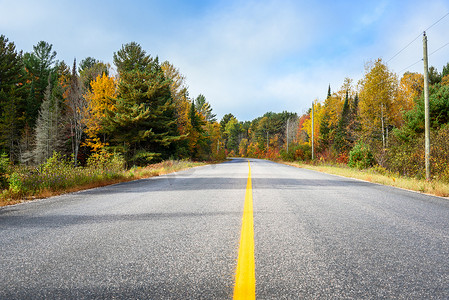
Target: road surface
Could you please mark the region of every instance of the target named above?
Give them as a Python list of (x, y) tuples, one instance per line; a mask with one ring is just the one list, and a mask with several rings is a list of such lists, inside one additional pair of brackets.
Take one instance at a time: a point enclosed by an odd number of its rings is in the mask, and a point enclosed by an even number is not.
[[(247, 191), (249, 167), (247, 159), (234, 159), (223, 164), (200, 167), (168, 175), (79, 192), (0, 209), (0, 299), (232, 299), (240, 244), (243, 210)], [(256, 299), (362, 299), (385, 298), (410, 299), (449, 299), (449, 200), (273, 163), (268, 161), (250, 159), (253, 210), (255, 281)]]

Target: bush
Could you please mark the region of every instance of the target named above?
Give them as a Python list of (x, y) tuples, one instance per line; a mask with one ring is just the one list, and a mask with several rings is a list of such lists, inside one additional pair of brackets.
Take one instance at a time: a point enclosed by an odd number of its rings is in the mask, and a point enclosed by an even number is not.
[(364, 169), (371, 167), (374, 163), (374, 157), (368, 145), (362, 142), (358, 142), (353, 148), (350, 153), (349, 156), (349, 161), (348, 163), (349, 167), (353, 168)]
[(279, 154), (284, 161), (301, 161), (310, 160), (311, 158), (311, 146), (307, 144), (292, 144), (288, 152), (283, 149), (282, 148)]
[(102, 152), (92, 154), (87, 161), (87, 168), (96, 173), (100, 173), (107, 176), (119, 173), (124, 170), (125, 160), (121, 154), (116, 153), (112, 154), (105, 151), (100, 151)]
[(10, 162), (8, 157), (6, 153), (2, 153), (0, 157), (0, 188), (3, 189), (7, 187), (8, 179), (10, 171)]
[(55, 151), (53, 156), (47, 159), (47, 161), (35, 168), (27, 167), (17, 167), (9, 178), (9, 188), (12, 193), (17, 195), (24, 196), (36, 194), (43, 191), (63, 191), (71, 188), (105, 180), (115, 179), (124, 176), (123, 172), (123, 168), (125, 161), (121, 155), (103, 152), (93, 155), (89, 158), (87, 167), (74, 167), (72, 162), (71, 162)]

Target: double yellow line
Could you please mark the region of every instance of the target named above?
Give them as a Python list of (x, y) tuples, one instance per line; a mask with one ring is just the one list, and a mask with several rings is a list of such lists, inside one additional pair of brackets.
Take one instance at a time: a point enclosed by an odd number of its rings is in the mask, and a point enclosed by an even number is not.
[(243, 215), (242, 220), (241, 236), (235, 282), (233, 299), (255, 299), (255, 271), (254, 248), (254, 236), (253, 213), (252, 183), (251, 180), (251, 168), (249, 160), (248, 162), (249, 172), (247, 182)]

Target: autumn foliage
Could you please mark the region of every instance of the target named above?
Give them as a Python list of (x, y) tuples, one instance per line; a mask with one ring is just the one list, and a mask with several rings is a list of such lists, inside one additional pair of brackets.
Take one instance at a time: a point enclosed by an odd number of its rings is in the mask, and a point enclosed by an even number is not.
[[(240, 121), (231, 113), (225, 114), (218, 122), (205, 95), (190, 96), (185, 77), (180, 70), (168, 61), (160, 63), (157, 56), (153, 57), (135, 42), (125, 44), (113, 54), (115, 67), (88, 56), (78, 64), (74, 60), (72, 68), (56, 59), (57, 55), (51, 44), (41, 41), (28, 53), (22, 53), (5, 36), (0, 35), (0, 106), (2, 113), (0, 120), (0, 146), (8, 159), (15, 165), (38, 166), (56, 152), (76, 167), (85, 166), (99, 157), (120, 157), (127, 167), (146, 165), (168, 159), (219, 160), (229, 156), (308, 161), (312, 161), (312, 149), (316, 161), (363, 166), (377, 165), (379, 169), (409, 176), (423, 177), (423, 138), (424, 127), (423, 74), (406, 72), (399, 78), (380, 58), (367, 64), (363, 78), (356, 82), (349, 78), (344, 79), (341, 87), (332, 92), (330, 85), (325, 97), (313, 100), (313, 105), (302, 115), (292, 112), (269, 112), (250, 121)], [(448, 169), (449, 85), (449, 63), (441, 73), (431, 67), (430, 108), (432, 138), (431, 159), (433, 176), (449, 181)], [(354, 163), (361, 154), (370, 158), (369, 163)]]

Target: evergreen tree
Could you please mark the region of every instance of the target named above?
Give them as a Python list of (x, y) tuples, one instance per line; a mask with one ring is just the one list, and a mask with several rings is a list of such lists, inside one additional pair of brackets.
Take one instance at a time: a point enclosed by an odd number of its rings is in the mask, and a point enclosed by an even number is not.
[(348, 139), (351, 143), (352, 146), (358, 139), (357, 135), (359, 134), (360, 128), (360, 124), (359, 120), (358, 111), (359, 99), (358, 94), (356, 94), (353, 101), (352, 102), (351, 110), (350, 114), (351, 114), (349, 123), (348, 128), (348, 134), (347, 132)]
[(35, 135), (35, 147), (33, 153), (34, 161), (39, 164), (42, 163), (52, 156), (54, 151), (59, 151), (62, 145), (61, 130), (60, 126), (61, 122), (61, 111), (59, 106), (59, 102), (54, 93), (49, 79), (47, 87), (36, 124)]
[(0, 146), (2, 150), (8, 153), (11, 161), (16, 161), (19, 157), (20, 132), (24, 129), (24, 117), (26, 108), (24, 99), (25, 95), (24, 85), (25, 81), (24, 74), (24, 70), (22, 60), (22, 53), (16, 51), (14, 43), (10, 42), (4, 35), (0, 35), (0, 117)]
[(216, 122), (216, 114), (212, 114), (212, 109), (210, 105), (206, 100), (205, 96), (201, 94), (199, 95), (198, 95), (194, 102), (196, 107), (196, 110), (204, 117), (207, 122)]
[[(142, 56), (145, 52), (135, 42), (122, 47), (118, 53), (113, 55), (120, 73), (120, 81), (118, 87), (118, 97), (114, 100), (115, 104), (113, 109), (107, 109), (104, 121), (104, 130), (111, 138), (111, 145), (117, 150), (124, 152), (128, 161), (134, 164), (146, 164), (155, 159), (166, 158), (175, 152), (175, 142), (180, 139), (177, 130), (174, 107), (170, 90), (170, 81), (165, 78), (157, 59), (153, 59), (148, 56)], [(132, 57), (137, 57), (137, 60), (133, 59), (127, 60)]]
[[(322, 119), (318, 126), (319, 126), (319, 150), (322, 151), (329, 148), (332, 144), (330, 140), (331, 136), (330, 120), (330, 116), (326, 108)], [(332, 95), (331, 92), (331, 88), (329, 84), (327, 96), (326, 100), (330, 99)]]
[(52, 72), (56, 77), (56, 72), (53, 72), (56, 55), (56, 51), (52, 51), (52, 45), (42, 41), (35, 46), (33, 46), (33, 53), (24, 53), (24, 63), (29, 76), (30, 86), (28, 96), (26, 99), (27, 114), (26, 115), (26, 121), (30, 128), (34, 128), (40, 107), (43, 100), (48, 81), (48, 78)]
[(124, 73), (135, 71), (145, 72), (149, 65), (153, 64), (153, 59), (142, 49), (140, 45), (134, 42), (132, 42), (127, 44), (123, 45), (121, 49), (113, 54), (114, 63), (120, 76)]
[(441, 74), (441, 77), (445, 77), (445, 76), (449, 75), (449, 63), (447, 63), (443, 68), (443, 70)]
[(232, 119), (236, 119), (235, 118), (232, 113), (228, 113), (223, 116), (220, 122), (220, 133), (223, 139), (224, 144), (225, 146), (227, 145), (228, 135), (226, 132), (226, 126), (228, 122)]
[(441, 82), (442, 76), (434, 66), (430, 66), (428, 72), (429, 84), (432, 85), (436, 84)]
[(348, 139), (348, 130), (347, 128), (350, 123), (351, 113), (349, 105), (349, 98), (348, 91), (346, 91), (346, 95), (341, 115), (335, 137), (335, 140), (333, 145), (334, 149), (338, 152), (344, 152), (349, 150), (350, 146)]
[(80, 77), (80, 82), (82, 86), (82, 90), (91, 92), (92, 90), (90, 83), (98, 77), (98, 76), (102, 76), (104, 73), (107, 77), (109, 74), (109, 65), (99, 61), (91, 57), (87, 57), (80, 62), (78, 70)]

